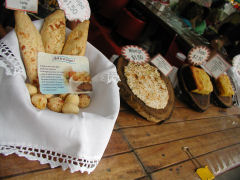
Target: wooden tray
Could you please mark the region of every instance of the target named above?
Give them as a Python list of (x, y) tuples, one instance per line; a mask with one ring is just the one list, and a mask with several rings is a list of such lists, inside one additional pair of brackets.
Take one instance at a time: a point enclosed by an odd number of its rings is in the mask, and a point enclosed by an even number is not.
[(178, 71), (178, 75), (179, 85), (182, 92), (182, 96), (181, 99), (185, 101), (188, 105), (197, 111), (202, 112), (203, 112), (208, 109), (210, 102), (210, 94), (208, 95), (203, 95), (195, 93), (192, 93), (188, 88), (186, 84), (186, 79), (189, 77), (185, 77), (184, 74), (184, 73), (189, 66), (190, 65), (183, 65)]
[(216, 105), (217, 106), (225, 108), (227, 108), (231, 107), (233, 103), (232, 99), (232, 95), (231, 97), (219, 96), (219, 94), (216, 87), (215, 79), (212, 78), (211, 80), (212, 80), (213, 87), (214, 89), (212, 94), (211, 95), (211, 99), (212, 103)]
[(132, 108), (139, 114), (148, 120), (157, 123), (162, 122), (170, 117), (173, 111), (174, 105), (175, 96), (174, 95), (174, 91), (171, 83), (170, 80), (159, 71), (161, 77), (165, 82), (167, 86), (169, 97), (168, 103), (164, 109), (156, 109), (146, 106), (146, 104), (136, 96), (133, 94), (131, 90), (127, 84), (125, 75), (124, 74), (124, 68), (128, 63), (128, 61), (123, 59), (123, 57), (119, 57), (117, 65), (117, 69), (119, 76), (121, 80), (118, 84), (120, 88), (120, 94), (123, 100)]

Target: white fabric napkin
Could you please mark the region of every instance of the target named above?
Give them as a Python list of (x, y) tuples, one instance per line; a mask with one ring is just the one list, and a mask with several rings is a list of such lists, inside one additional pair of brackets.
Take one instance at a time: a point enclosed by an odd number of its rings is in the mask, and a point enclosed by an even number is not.
[[(89, 173), (95, 169), (101, 158), (108, 143), (117, 117), (119, 112), (120, 104), (119, 89), (117, 85), (119, 78), (117, 74), (115, 66), (100, 52), (90, 44), (87, 44), (86, 55), (89, 59), (93, 88), (93, 92), (91, 95), (91, 103), (89, 107), (80, 110), (80, 114), (68, 114), (58, 113), (48, 110), (38, 110), (32, 105), (28, 91), (25, 85), (26, 76), (20, 56), (16, 34), (13, 30), (5, 38), (0, 41), (0, 97), (0, 153), (7, 155), (14, 153), (32, 160), (37, 160), (41, 163), (49, 163), (51, 167), (62, 166), (63, 169), (70, 168), (71, 172), (79, 171), (83, 172), (86, 171)], [(34, 21), (35, 26), (39, 29), (42, 25), (43, 21)], [(6, 50), (13, 53), (5, 54)]]

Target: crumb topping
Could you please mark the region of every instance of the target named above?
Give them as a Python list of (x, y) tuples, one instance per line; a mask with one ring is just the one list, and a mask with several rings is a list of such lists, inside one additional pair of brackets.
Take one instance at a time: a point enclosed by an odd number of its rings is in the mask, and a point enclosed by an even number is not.
[(169, 96), (167, 88), (166, 83), (161, 79), (160, 74), (156, 68), (152, 66), (147, 63), (143, 64), (143, 65), (130, 62), (129, 62), (127, 66), (125, 66), (124, 72), (125, 76), (127, 79), (127, 83), (134, 95), (135, 95), (140, 99), (148, 106), (155, 109), (164, 109), (166, 106), (168, 102)]

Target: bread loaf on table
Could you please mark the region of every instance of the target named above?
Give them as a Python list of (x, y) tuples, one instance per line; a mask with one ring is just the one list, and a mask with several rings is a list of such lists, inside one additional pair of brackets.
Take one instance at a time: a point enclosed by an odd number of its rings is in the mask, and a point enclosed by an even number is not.
[(234, 95), (234, 91), (233, 90), (232, 85), (228, 76), (229, 75), (223, 74), (221, 75), (220, 75), (216, 81), (216, 85), (218, 92), (220, 96), (230, 96)]
[(77, 25), (69, 35), (63, 49), (62, 54), (69, 55), (73, 55), (84, 56), (85, 54), (87, 41), (88, 35), (89, 25), (90, 21), (89, 20), (85, 20)]
[(38, 80), (37, 63), (38, 52), (45, 52), (44, 48), (40, 34), (32, 22), (29, 16), (22, 11), (16, 11), (14, 12), (15, 20), (15, 31), (17, 35), (19, 43), (19, 45), (22, 56), (26, 71), (28, 77), (31, 84), (35, 84), (36, 85), (38, 84)]
[(199, 94), (206, 95), (210, 94), (213, 90), (213, 86), (209, 76), (208, 75), (203, 69), (193, 66), (189, 66), (184, 72), (184, 77), (186, 80), (186, 84), (188, 88), (191, 92)]
[(64, 11), (60, 10), (56, 10), (56, 11), (45, 18), (41, 31), (41, 35), (43, 43), (45, 50), (46, 53), (57, 54), (61, 54), (64, 44), (65, 40), (66, 24), (66, 20), (65, 18)]

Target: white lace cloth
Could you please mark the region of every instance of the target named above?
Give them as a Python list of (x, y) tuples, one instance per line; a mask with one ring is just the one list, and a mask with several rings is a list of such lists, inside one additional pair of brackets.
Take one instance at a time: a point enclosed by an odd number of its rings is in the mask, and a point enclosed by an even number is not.
[[(21, 60), (16, 33), (12, 31), (0, 41), (0, 153), (7, 155), (14, 153), (20, 156), (25, 157), (30, 160), (37, 160), (42, 164), (49, 163), (51, 167), (62, 166), (63, 170), (70, 168), (71, 172), (79, 171), (91, 173), (96, 168), (102, 156), (110, 138), (116, 119), (118, 115), (120, 106), (119, 89), (117, 85), (119, 78), (117, 74), (115, 66), (111, 62), (89, 43), (87, 45), (86, 55), (89, 59), (93, 88), (93, 92), (91, 95), (91, 103), (89, 107), (81, 110), (79, 114), (63, 114), (47, 110), (39, 110), (32, 106), (28, 91), (25, 85), (26, 75), (23, 64)], [(36, 26), (40, 30), (43, 20), (34, 22)]]

